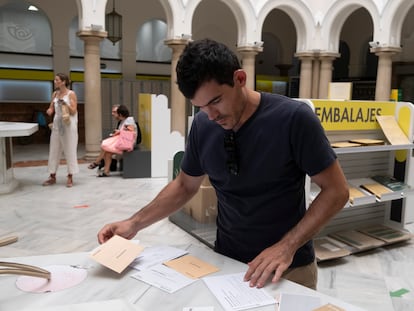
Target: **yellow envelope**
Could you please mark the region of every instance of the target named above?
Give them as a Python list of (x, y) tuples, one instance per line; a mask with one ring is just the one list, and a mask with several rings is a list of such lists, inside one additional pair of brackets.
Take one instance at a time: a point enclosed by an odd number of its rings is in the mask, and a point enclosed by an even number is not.
[(163, 264), (193, 279), (202, 277), (211, 273), (219, 271), (220, 270), (216, 267), (193, 256), (189, 255), (185, 255), (176, 259), (170, 260)]

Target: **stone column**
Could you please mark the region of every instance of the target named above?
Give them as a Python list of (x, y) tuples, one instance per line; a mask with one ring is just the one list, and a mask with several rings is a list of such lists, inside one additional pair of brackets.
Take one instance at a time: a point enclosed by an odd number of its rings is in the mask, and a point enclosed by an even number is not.
[(395, 54), (400, 52), (402, 48), (396, 47), (378, 47), (376, 48), (371, 48), (371, 52), (376, 54), (379, 58), (378, 63), (377, 75), (375, 96), (375, 100), (380, 101), (390, 101), (391, 89), (392, 67), (392, 56)]
[(171, 86), (170, 99), (169, 97), (171, 108), (171, 131), (177, 131), (186, 138), (186, 127), (187, 123), (186, 106), (186, 100), (184, 96), (180, 91), (176, 82), (177, 77), (176, 74), (176, 68), (179, 58), (188, 42), (188, 39), (171, 39), (169, 40), (165, 40), (165, 44), (169, 46), (172, 50), (171, 73)]
[(340, 54), (336, 53), (320, 53), (319, 56), (321, 64), (320, 71), (319, 88), (319, 92), (318, 97), (321, 99), (327, 99), (329, 94), (329, 83), (331, 82), (332, 78), (332, 73), (333, 69), (332, 64), (334, 59), (340, 56)]
[(94, 160), (100, 151), (100, 145), (102, 138), (102, 114), (101, 91), (100, 58), (100, 43), (106, 36), (106, 32), (79, 31), (78, 35), (84, 42), (84, 77), (85, 99), (84, 107), (85, 113), (85, 142), (86, 160)]
[(311, 98), (312, 96), (312, 64), (314, 57), (314, 53), (302, 52), (300, 53), (296, 53), (295, 56), (299, 58), (301, 61), (300, 77), (299, 92), (299, 97), (302, 98)]
[(241, 62), (242, 64), (242, 68), (246, 71), (247, 77), (246, 86), (251, 89), (255, 89), (255, 82), (256, 78), (255, 71), (255, 56), (260, 52), (264, 49), (263, 48), (258, 46), (241, 46), (237, 48), (237, 51), (241, 54), (242, 58)]
[(315, 99), (319, 98), (319, 90), (320, 70), (320, 60), (318, 59), (314, 59), (312, 63), (312, 85), (311, 98)]

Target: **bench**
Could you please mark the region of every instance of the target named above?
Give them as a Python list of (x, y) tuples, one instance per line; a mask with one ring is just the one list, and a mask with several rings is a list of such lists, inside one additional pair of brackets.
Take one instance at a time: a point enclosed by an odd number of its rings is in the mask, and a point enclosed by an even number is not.
[(143, 148), (138, 145), (135, 149), (130, 152), (124, 152), (122, 156), (122, 174), (123, 178), (147, 178), (151, 177), (151, 151)]

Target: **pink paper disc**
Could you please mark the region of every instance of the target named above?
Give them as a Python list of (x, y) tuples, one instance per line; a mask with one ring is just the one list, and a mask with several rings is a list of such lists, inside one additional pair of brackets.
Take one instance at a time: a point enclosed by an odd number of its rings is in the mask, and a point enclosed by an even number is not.
[(66, 289), (77, 285), (83, 281), (87, 276), (87, 270), (70, 266), (62, 265), (50, 265), (52, 266), (41, 267), (51, 273), (51, 279), (49, 280), (42, 278), (38, 277), (26, 276), (20, 276), (16, 281), (16, 286), (21, 290), (26, 292), (41, 293), (50, 292), (54, 292)]

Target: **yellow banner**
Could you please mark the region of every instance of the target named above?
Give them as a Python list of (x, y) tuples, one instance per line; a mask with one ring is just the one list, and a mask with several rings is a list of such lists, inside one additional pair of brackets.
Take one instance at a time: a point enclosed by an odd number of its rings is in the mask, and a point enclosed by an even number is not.
[(338, 131), (345, 130), (373, 130), (381, 128), (376, 120), (377, 115), (395, 115), (396, 103), (394, 102), (364, 101), (345, 101), (323, 100), (311, 100), (315, 108), (315, 112), (322, 124), (325, 130), (330, 131), (334, 130)]

